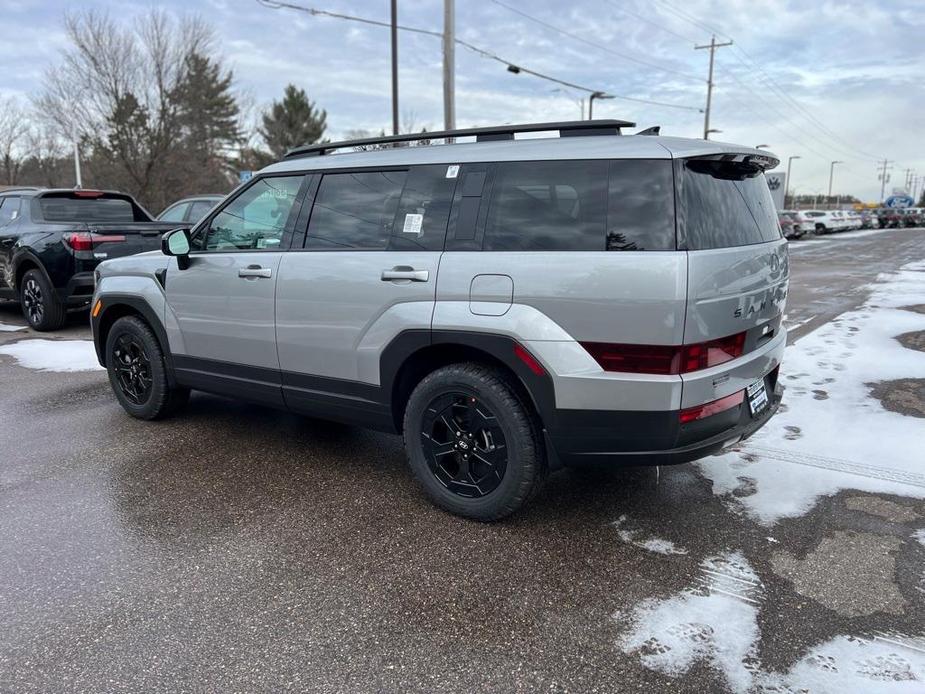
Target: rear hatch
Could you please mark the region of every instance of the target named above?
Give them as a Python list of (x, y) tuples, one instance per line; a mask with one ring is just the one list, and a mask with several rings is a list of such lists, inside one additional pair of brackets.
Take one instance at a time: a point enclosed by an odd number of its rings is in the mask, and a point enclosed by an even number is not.
[(688, 294), (683, 342), (687, 345), (704, 345), (706, 369), (682, 376), (685, 383), (682, 396), (684, 406), (699, 405), (742, 385), (743, 380), (758, 379), (766, 375), (767, 362), (756, 357), (750, 361), (747, 356), (759, 354), (762, 347), (779, 335), (788, 290), (789, 270), (787, 243), (782, 237), (774, 205), (761, 165), (741, 156), (723, 155), (713, 157), (676, 160), (676, 179), (678, 190), (678, 229), (680, 246), (688, 251)]
[(74, 231), (64, 231), (62, 241), (80, 262), (78, 270), (90, 270), (98, 262), (109, 258), (120, 257), (160, 248), (160, 235), (178, 225), (171, 223), (155, 222), (147, 212), (129, 195), (111, 192), (80, 190), (68, 191), (51, 191), (38, 196), (38, 202), (42, 218), (45, 222), (64, 227), (70, 226)]

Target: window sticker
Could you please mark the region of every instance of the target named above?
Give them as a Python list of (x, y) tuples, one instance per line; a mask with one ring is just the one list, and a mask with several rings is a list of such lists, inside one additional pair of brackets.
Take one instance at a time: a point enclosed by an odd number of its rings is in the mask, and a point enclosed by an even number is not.
[(446, 177), (448, 179), (457, 177), (459, 172), (460, 166), (458, 165), (449, 165), (447, 168)]
[(405, 216), (402, 232), (408, 234), (412, 234), (420, 237), (422, 234), (423, 214), (418, 214), (408, 213)]

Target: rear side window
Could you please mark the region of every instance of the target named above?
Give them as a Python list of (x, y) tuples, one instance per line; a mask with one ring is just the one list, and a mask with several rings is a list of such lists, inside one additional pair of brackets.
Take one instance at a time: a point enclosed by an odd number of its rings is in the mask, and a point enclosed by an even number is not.
[(606, 250), (613, 251), (676, 250), (675, 232), (674, 191), (672, 168), (670, 160), (616, 160), (610, 163), (607, 221)]
[(162, 212), (158, 219), (159, 221), (172, 222), (180, 222), (184, 220), (189, 203), (179, 203)]
[(447, 165), (428, 165), (413, 167), (409, 172), (399, 203), (389, 250), (443, 250), (446, 230), (457, 178), (446, 178)]
[(216, 203), (204, 200), (200, 200), (198, 201), (193, 201), (190, 205), (188, 220), (193, 223), (197, 222), (209, 212)]
[(776, 240), (781, 237), (773, 201), (764, 174), (757, 168), (741, 164), (703, 159), (690, 159), (679, 162), (680, 212), (678, 220), (689, 250), (696, 250), (742, 246)]
[(483, 249), (499, 251), (603, 250), (606, 224), (608, 161), (550, 161), (505, 163), (498, 166), (498, 175), (492, 188), (485, 230)]
[(382, 171), (333, 174), (326, 174), (322, 177), (311, 213), (305, 247), (311, 249), (336, 250), (384, 250), (388, 245), (405, 181), (407, 177), (407, 171)]
[(80, 198), (58, 197), (41, 197), (39, 201), (43, 219), (50, 222), (110, 222), (119, 223), (136, 221), (136, 214), (133, 204), (128, 200), (117, 198)]

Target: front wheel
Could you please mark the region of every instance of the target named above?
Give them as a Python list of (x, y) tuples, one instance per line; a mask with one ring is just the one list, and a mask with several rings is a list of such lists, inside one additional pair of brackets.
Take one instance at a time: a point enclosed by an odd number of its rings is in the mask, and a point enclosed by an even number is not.
[(127, 413), (136, 418), (150, 420), (168, 417), (184, 406), (189, 398), (189, 389), (170, 387), (167, 377), (167, 370), (164, 356), (156, 337), (148, 324), (138, 317), (128, 316), (117, 319), (111, 328), (106, 341), (106, 363), (110, 384), (118, 400)]
[(410, 465), (416, 478), (430, 498), (440, 507), (454, 514), (481, 521), (495, 521), (514, 513), (541, 487), (546, 473), (545, 455), (536, 419), (501, 371), (477, 363), (462, 363), (441, 368), (426, 376), (411, 393), (404, 416), (404, 442)]

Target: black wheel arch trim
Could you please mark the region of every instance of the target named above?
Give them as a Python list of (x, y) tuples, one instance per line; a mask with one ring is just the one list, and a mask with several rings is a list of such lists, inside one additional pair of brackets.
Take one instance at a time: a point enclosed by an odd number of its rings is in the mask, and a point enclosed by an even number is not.
[(126, 307), (143, 318), (152, 329), (160, 345), (165, 362), (168, 384), (172, 387), (177, 386), (174, 365), (174, 360), (169, 348), (169, 342), (165, 328), (153, 309), (148, 302), (137, 296), (122, 294), (108, 294), (98, 299), (103, 302), (103, 306), (98, 315), (94, 317), (91, 312), (91, 328), (97, 357), (101, 366), (106, 367), (105, 339), (100, 333), (104, 318), (114, 310), (120, 307)]
[(36, 266), (53, 289), (58, 289), (55, 285), (42, 262), (37, 255), (30, 250), (25, 248), (21, 248), (14, 252), (11, 264), (12, 266), (12, 277), (13, 283), (12, 287), (17, 293), (19, 290), (18, 281), (19, 271), (23, 263), (28, 261)]

